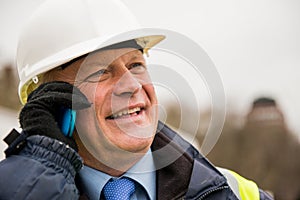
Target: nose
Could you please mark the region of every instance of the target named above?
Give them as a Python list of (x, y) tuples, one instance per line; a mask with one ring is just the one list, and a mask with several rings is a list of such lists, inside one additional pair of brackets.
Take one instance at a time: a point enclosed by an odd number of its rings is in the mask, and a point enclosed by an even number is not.
[(115, 96), (125, 96), (130, 97), (135, 93), (139, 91), (142, 87), (141, 83), (134, 76), (128, 69), (127, 71), (123, 73), (115, 85), (113, 92)]

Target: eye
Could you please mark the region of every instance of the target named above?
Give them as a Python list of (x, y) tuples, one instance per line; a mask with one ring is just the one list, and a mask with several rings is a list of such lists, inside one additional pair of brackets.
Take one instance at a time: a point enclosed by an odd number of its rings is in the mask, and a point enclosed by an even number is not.
[(135, 62), (137, 63), (132, 63), (128, 68), (131, 72), (131, 73), (135, 74), (139, 74), (144, 72), (146, 71), (146, 67), (144, 63), (140, 62)]
[(98, 82), (106, 79), (106, 76), (105, 76), (108, 72), (108, 70), (106, 69), (101, 69), (91, 74), (84, 79), (84, 81), (89, 82)]

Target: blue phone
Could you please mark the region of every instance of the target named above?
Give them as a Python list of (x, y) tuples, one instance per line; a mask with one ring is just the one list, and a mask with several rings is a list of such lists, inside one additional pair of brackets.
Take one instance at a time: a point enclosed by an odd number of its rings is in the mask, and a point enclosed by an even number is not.
[(75, 127), (76, 113), (77, 112), (71, 109), (65, 108), (61, 108), (59, 117), (58, 122), (59, 127), (64, 135), (67, 137), (72, 137), (73, 132)]

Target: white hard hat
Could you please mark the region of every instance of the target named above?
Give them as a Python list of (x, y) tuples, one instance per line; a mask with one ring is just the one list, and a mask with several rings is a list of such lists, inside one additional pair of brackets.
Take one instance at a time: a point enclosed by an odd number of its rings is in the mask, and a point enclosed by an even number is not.
[(146, 51), (158, 43), (165, 38), (165, 34), (159, 29), (142, 29), (130, 11), (118, 0), (48, 0), (34, 13), (27, 24), (24, 28), (19, 40), (17, 52), (17, 67), (20, 80), (19, 87), (19, 96), (22, 103), (26, 103), (28, 94), (37, 87), (36, 81), (40, 75), (54, 68), (80, 56), (110, 45), (133, 39)]

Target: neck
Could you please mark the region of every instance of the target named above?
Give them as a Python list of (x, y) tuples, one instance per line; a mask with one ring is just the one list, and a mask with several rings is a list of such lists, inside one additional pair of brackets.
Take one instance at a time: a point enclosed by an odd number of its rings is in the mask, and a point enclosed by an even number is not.
[[(103, 172), (112, 176), (117, 177), (121, 176), (122, 175), (127, 171), (135, 164), (138, 162), (141, 157), (131, 158), (126, 158), (118, 159), (117, 162), (111, 163), (110, 162), (108, 167), (108, 165), (101, 162), (97, 159), (84, 148), (83, 149), (79, 149), (79, 153), (82, 158), (83, 158), (84, 162), (84, 164), (90, 167)], [(107, 163), (109, 162), (104, 162)]]
[[(140, 154), (136, 155), (132, 153), (128, 153), (127, 155), (123, 154), (121, 154), (123, 155), (116, 158), (112, 155), (108, 155), (106, 159), (101, 159), (101, 161), (93, 156), (86, 148), (83, 144), (80, 139), (76, 138), (76, 135), (74, 135), (76, 142), (78, 146), (78, 152), (84, 161), (84, 164), (90, 167), (103, 172), (109, 175), (116, 177), (118, 177), (122, 175), (141, 159), (144, 154)], [(105, 162), (100, 162), (103, 160)], [(114, 154), (117, 155), (119, 154)]]

